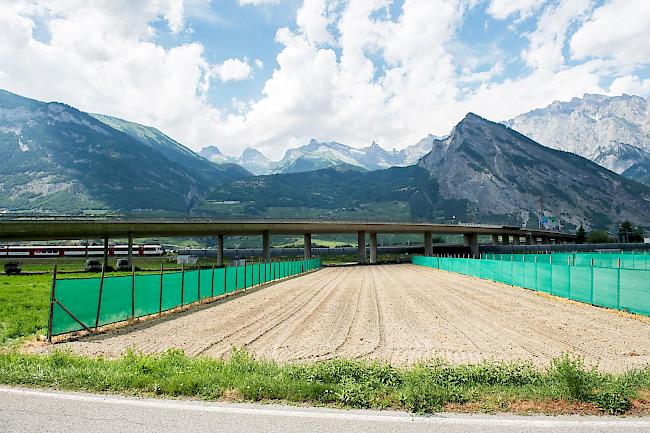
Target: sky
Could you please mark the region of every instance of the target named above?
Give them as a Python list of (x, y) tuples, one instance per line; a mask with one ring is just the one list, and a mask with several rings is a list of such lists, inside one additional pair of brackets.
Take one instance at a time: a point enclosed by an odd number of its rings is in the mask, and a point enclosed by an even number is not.
[(306, 144), (311, 138), (362, 147), (375, 141), (385, 148), (403, 148), (430, 134), (444, 135), (470, 111), (498, 122), (530, 110), (587, 93), (650, 95), (650, 0), (187, 0), (0, 0), (0, 88), (39, 100), (63, 102), (87, 112), (103, 113), (155, 127), (194, 150), (215, 144), (225, 154), (238, 155), (249, 146), (279, 160), (287, 148)]

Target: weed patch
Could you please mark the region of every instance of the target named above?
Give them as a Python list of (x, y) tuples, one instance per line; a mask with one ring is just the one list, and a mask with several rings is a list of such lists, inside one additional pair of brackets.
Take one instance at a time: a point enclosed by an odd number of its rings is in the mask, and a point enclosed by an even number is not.
[[(650, 368), (618, 375), (604, 374), (584, 368), (582, 361), (566, 356), (554, 361), (552, 366), (545, 370), (536, 369), (528, 363), (484, 363), (472, 365), (454, 365), (438, 360), (401, 369), (387, 364), (342, 359), (306, 364), (283, 364), (257, 359), (243, 351), (235, 350), (227, 360), (187, 356), (180, 350), (171, 350), (157, 355), (145, 355), (129, 352), (119, 359), (90, 358), (59, 351), (46, 355), (23, 354), (10, 349), (0, 353), (0, 384), (33, 386), (86, 391), (197, 398), (209, 400), (278, 401), (356, 408), (391, 408), (426, 413), (456, 408), (473, 408), (484, 411), (522, 410), (526, 412), (545, 411), (564, 413), (589, 409), (618, 415), (629, 411), (637, 395), (647, 395), (650, 390)], [(640, 411), (638, 403), (634, 411)]]

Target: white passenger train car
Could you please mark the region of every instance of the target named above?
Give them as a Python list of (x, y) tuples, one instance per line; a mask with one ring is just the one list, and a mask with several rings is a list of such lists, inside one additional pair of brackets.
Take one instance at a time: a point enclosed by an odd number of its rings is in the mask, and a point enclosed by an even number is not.
[[(0, 245), (0, 258), (6, 257), (25, 258), (42, 258), (65, 257), (96, 257), (103, 256), (104, 252), (104, 247), (100, 245), (75, 246), (35, 245)], [(132, 245), (132, 252), (133, 256), (159, 256), (164, 255), (165, 249), (160, 245)], [(109, 256), (128, 256), (128, 245), (109, 245), (108, 252)]]

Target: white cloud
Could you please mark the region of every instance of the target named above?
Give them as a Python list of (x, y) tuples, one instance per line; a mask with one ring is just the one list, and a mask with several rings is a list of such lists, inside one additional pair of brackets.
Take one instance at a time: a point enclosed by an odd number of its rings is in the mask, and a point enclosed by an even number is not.
[(524, 51), (523, 56), (528, 65), (538, 70), (553, 71), (563, 66), (565, 61), (562, 51), (565, 43), (568, 29), (573, 22), (582, 20), (591, 7), (592, 0), (564, 0), (554, 5), (548, 6), (538, 20), (537, 29), (529, 35), (530, 44), (528, 49)]
[(213, 68), (211, 72), (224, 82), (229, 81), (239, 81), (247, 79), (252, 76), (252, 69), (247, 60), (246, 59), (242, 60), (232, 58)]
[(238, 0), (239, 5), (242, 6), (251, 5), (255, 6), (266, 5), (271, 5), (278, 4), (280, 0)]
[[(260, 59), (233, 58), (216, 65), (207, 61), (203, 46), (197, 42), (162, 48), (150, 23), (163, 19), (171, 32), (186, 34), (186, 16), (204, 8), (172, 0), (86, 2), (82, 0), (32, 2), (27, 0), (0, 6), (0, 87), (38, 99), (63, 101), (87, 111), (104, 113), (155, 126), (194, 149), (215, 143), (227, 154), (239, 154), (245, 147), (255, 147), (276, 158), (288, 147), (303, 144), (310, 138), (340, 141), (354, 146), (367, 145), (372, 138), (387, 147), (403, 148), (429, 133), (444, 134), (469, 111), (500, 121), (559, 99), (565, 100), (584, 93), (650, 93), (650, 79), (640, 79), (635, 69), (650, 62), (635, 54), (645, 49), (632, 40), (633, 53), (625, 54), (625, 65), (615, 57), (612, 32), (605, 32), (598, 44), (586, 44), (586, 35), (607, 18), (600, 7), (593, 11), (592, 0), (558, 0), (536, 9), (532, 2), (491, 2), (493, 16), (520, 17), (539, 9), (535, 30), (526, 35), (527, 48), (520, 54), (526, 65), (517, 76), (508, 71), (512, 60), (497, 46), (480, 53), (475, 47), (466, 48), (456, 35), (467, 10), (477, 4), (470, 0), (405, 0), (399, 16), (390, 16), (391, 0), (305, 0), (296, 14), (296, 27), (278, 29), (275, 41), (283, 46), (276, 58), (276, 65), (257, 100), (228, 99), (229, 112), (218, 110), (207, 100), (212, 81), (246, 80), (265, 66)], [(34, 38), (35, 26), (46, 23), (50, 36), (46, 43)], [(636, 40), (642, 30), (639, 26), (627, 36)], [(635, 26), (636, 16), (618, 19)], [(574, 58), (565, 59), (569, 42)], [(613, 81), (607, 89), (601, 85)]]
[[(211, 65), (205, 59), (203, 45), (196, 43), (188, 43), (165, 49), (155, 43), (155, 32), (149, 23), (163, 18), (172, 32), (182, 31), (183, 13), (176, 0), (128, 1), (107, 0), (102, 2), (44, 0), (39, 2), (4, 2), (0, 9), (0, 87), (27, 96), (47, 101), (62, 101), (86, 111), (104, 113), (157, 127), (182, 142), (195, 148), (211, 143), (219, 128), (221, 113), (206, 102), (206, 93), (209, 87)], [(50, 36), (46, 43), (35, 39), (34, 32), (37, 24), (46, 26)]]
[(520, 19), (529, 17), (534, 10), (541, 6), (546, 0), (492, 0), (487, 10), (487, 11), (493, 18), (502, 20), (507, 18), (512, 15), (517, 15)]
[(307, 38), (309, 40), (315, 43), (325, 43), (332, 44), (334, 41), (332, 36), (329, 32), (327, 28), (330, 23), (330, 20), (327, 15), (327, 0), (305, 0), (301, 8), (298, 8), (296, 22)]
[(594, 11), (593, 15), (573, 36), (570, 43), (573, 59), (581, 60), (591, 57), (612, 57), (624, 65), (646, 62), (650, 62), (650, 0), (612, 0)]
[[(427, 133), (444, 134), (470, 110), (495, 120), (507, 119), (528, 110), (545, 105), (557, 99), (567, 99), (586, 92), (601, 93), (607, 91), (598, 84), (614, 70), (610, 63), (597, 59), (576, 65), (569, 65), (563, 54), (571, 28), (588, 18), (592, 5), (591, 0), (566, 0), (549, 4), (537, 20), (536, 30), (527, 35), (529, 43), (522, 55), (531, 71), (524, 76), (493, 81), (504, 72), (506, 59), (489, 56), (477, 61), (464, 61), (459, 69), (458, 49), (454, 48), (456, 30), (470, 4), (462, 1), (425, 0), (406, 0), (397, 22), (384, 13), (390, 2), (383, 0), (368, 0), (345, 3), (334, 18), (330, 14), (323, 20), (329, 5), (307, 0), (298, 15), (309, 12), (319, 31), (306, 31), (304, 24), (295, 31), (281, 29), (275, 38), (285, 46), (277, 58), (278, 66), (265, 85), (262, 99), (249, 104), (245, 113), (228, 117), (221, 130), (223, 142), (238, 141), (261, 148), (270, 155), (278, 156), (285, 147), (304, 143), (311, 137), (341, 141), (355, 146), (366, 145), (371, 137), (386, 146), (399, 148), (414, 142)], [(328, 44), (324, 45), (326, 22), (336, 30), (327, 32), (335, 41), (328, 43), (340, 50), (339, 56)], [(384, 61), (383, 65), (376, 63), (376, 57)]]
[(610, 85), (608, 93), (612, 95), (630, 94), (642, 96), (650, 96), (650, 78), (642, 80), (637, 76), (631, 75), (628, 75), (616, 78)]

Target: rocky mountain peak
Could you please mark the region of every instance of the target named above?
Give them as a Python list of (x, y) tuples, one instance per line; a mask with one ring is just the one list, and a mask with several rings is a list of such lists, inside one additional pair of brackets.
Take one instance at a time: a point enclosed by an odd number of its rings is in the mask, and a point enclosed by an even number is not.
[(586, 94), (581, 98), (573, 98), (567, 102), (556, 101), (544, 108), (537, 109), (516, 117), (504, 123), (514, 129), (548, 147), (574, 153), (589, 159), (617, 173), (621, 173), (640, 161), (639, 157), (650, 153), (650, 103), (648, 99), (632, 95), (610, 96), (594, 94)]
[(215, 156), (221, 156), (223, 155), (218, 147), (214, 145), (209, 145), (211, 146), (204, 147), (199, 153), (199, 155), (205, 157), (203, 158), (209, 159)]
[[(461, 197), (476, 205), (480, 213), (519, 213), (523, 221), (535, 217), (542, 196), (545, 204), (554, 214), (567, 213), (566, 219), (577, 226), (582, 214), (607, 214), (608, 220), (625, 219), (622, 215), (616, 215), (616, 209), (621, 209), (629, 203), (636, 203), (639, 207), (635, 209), (628, 207), (624, 213), (631, 218), (637, 217), (642, 208), (650, 209), (650, 189), (642, 188), (579, 156), (547, 148), (512, 129), (471, 114), (454, 127), (450, 136), (442, 140), (434, 140), (432, 151), (420, 160), (419, 165), (438, 181), (440, 192), (446, 198)], [(601, 192), (605, 191), (619, 191), (605, 199)], [(595, 197), (590, 203), (586, 205), (586, 197)]]

